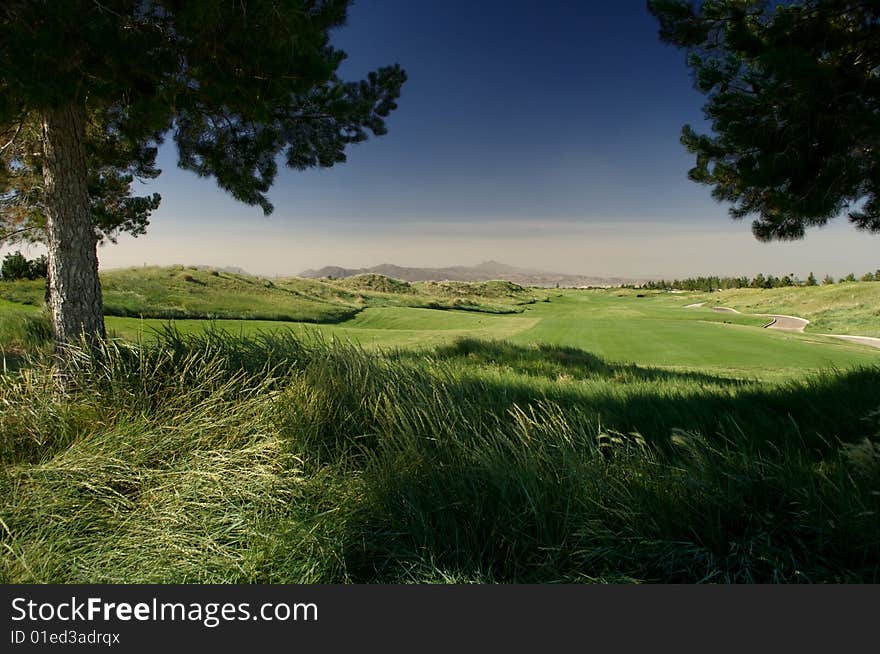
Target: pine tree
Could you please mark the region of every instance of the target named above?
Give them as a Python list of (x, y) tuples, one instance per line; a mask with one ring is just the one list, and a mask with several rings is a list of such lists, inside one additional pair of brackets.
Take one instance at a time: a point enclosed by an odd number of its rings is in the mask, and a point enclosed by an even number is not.
[(394, 108), (406, 74), (397, 66), (382, 68), (358, 82), (342, 82), (336, 72), (346, 55), (330, 45), (328, 32), (345, 21), (349, 0), (302, 0), (219, 3), (213, 0), (5, 0), (0, 7), (0, 146), (7, 152), (0, 161), (0, 195), (16, 197), (1, 207), (3, 224), (43, 227), (48, 251), (53, 323), (58, 346), (84, 337), (93, 344), (105, 335), (96, 246), (101, 235), (126, 226), (140, 232), (159, 198), (132, 198), (130, 179), (154, 174), (157, 147), (169, 132), (176, 143), (180, 167), (214, 179), (237, 200), (273, 211), (266, 195), (276, 176), (278, 156), (295, 170), (344, 162), (346, 146), (386, 132), (385, 119)]
[(808, 276), (806, 283), (807, 286), (817, 286), (817, 280), (813, 272), (811, 271)]
[(649, 10), (659, 19), (661, 40), (684, 48), (698, 89), (709, 98), (703, 110), (711, 126), (711, 134), (700, 134), (686, 124), (681, 141), (697, 160), (688, 177), (696, 182), (711, 186), (714, 199), (730, 203), (732, 218), (757, 217), (752, 226), (756, 238), (763, 240), (803, 238), (807, 226), (822, 225), (854, 206), (848, 217), (858, 228), (880, 233), (880, 147), (880, 118), (876, 100), (880, 95), (880, 57), (880, 3), (857, 0), (795, 0), (787, 3), (765, 0), (648, 0)]
[(0, 268), (0, 276), (5, 281), (13, 281), (29, 278), (30, 264), (28, 260), (19, 250), (13, 253), (7, 253)]

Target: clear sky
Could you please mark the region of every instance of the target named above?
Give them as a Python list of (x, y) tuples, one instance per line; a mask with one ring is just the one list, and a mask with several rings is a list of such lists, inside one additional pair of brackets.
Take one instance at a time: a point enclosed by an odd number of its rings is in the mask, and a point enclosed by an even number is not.
[(880, 267), (880, 237), (858, 232), (843, 219), (795, 244), (761, 244), (752, 238), (749, 223), (729, 220), (725, 207), (711, 200), (708, 188), (690, 183), (685, 176), (693, 161), (678, 142), (682, 123), (702, 125), (702, 96), (693, 89), (682, 52), (658, 42), (656, 22), (646, 11), (644, 0), (355, 0), (347, 26), (335, 33), (334, 43), (349, 53), (342, 76), (356, 79), (372, 68), (398, 61), (410, 75), (386, 136), (352, 147), (346, 165), (302, 173), (282, 168), (270, 197), (277, 210), (267, 219), (259, 209), (239, 204), (209, 181), (177, 169), (173, 144), (159, 152), (163, 175), (148, 186), (164, 196), (147, 235), (101, 248), (102, 267), (174, 263), (240, 266), (256, 274), (290, 274), (322, 265), (365, 266), (386, 262), (409, 265), (475, 264), (487, 259), (561, 272), (639, 277), (717, 274), (866, 272)]

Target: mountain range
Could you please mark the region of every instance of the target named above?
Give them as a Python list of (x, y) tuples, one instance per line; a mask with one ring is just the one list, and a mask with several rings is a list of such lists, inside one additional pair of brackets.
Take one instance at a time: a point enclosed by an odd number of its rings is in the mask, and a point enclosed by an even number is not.
[(502, 279), (526, 286), (555, 287), (614, 286), (637, 281), (623, 278), (576, 275), (524, 269), (493, 261), (488, 261), (475, 266), (458, 266), (435, 268), (404, 267), (391, 264), (382, 264), (368, 268), (347, 268), (336, 266), (331, 266), (303, 271), (299, 276), (306, 278), (327, 278), (340, 279), (368, 273), (379, 274), (408, 282), (423, 281), (485, 281)]

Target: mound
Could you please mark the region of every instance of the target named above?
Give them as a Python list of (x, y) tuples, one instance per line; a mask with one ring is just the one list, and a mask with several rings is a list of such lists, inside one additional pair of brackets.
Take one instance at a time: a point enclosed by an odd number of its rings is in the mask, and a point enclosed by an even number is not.
[(432, 294), (457, 297), (463, 296), (502, 299), (526, 300), (531, 297), (530, 293), (523, 287), (512, 282), (500, 280), (494, 280), (485, 282), (457, 282), (453, 281), (435, 282), (425, 282), (421, 284), (422, 288)]
[(388, 293), (411, 294), (414, 292), (412, 285), (407, 282), (396, 279), (379, 274), (371, 273), (367, 273), (337, 281), (337, 285), (341, 286), (348, 289)]

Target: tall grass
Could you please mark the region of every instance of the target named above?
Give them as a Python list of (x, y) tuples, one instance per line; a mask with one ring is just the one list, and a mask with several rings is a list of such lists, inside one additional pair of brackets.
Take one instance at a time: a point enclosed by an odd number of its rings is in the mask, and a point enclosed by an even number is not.
[(0, 579), (12, 582), (273, 582), (876, 581), (880, 578), (880, 473), (878, 369), (820, 375), (774, 387), (723, 378), (612, 364), (579, 350), (464, 341), (424, 357), (402, 352), (370, 353), (345, 343), (297, 339), (279, 332), (244, 339), (217, 331), (187, 337), (168, 329), (154, 344), (142, 346), (110, 341), (99, 354), (78, 352), (68, 393), (54, 390), (51, 367), (37, 360), (20, 372), (0, 377), (0, 544), (3, 550)]
[(0, 373), (7, 373), (22, 366), (27, 359), (45, 355), (52, 350), (53, 329), (47, 312), (17, 312), (0, 312)]

